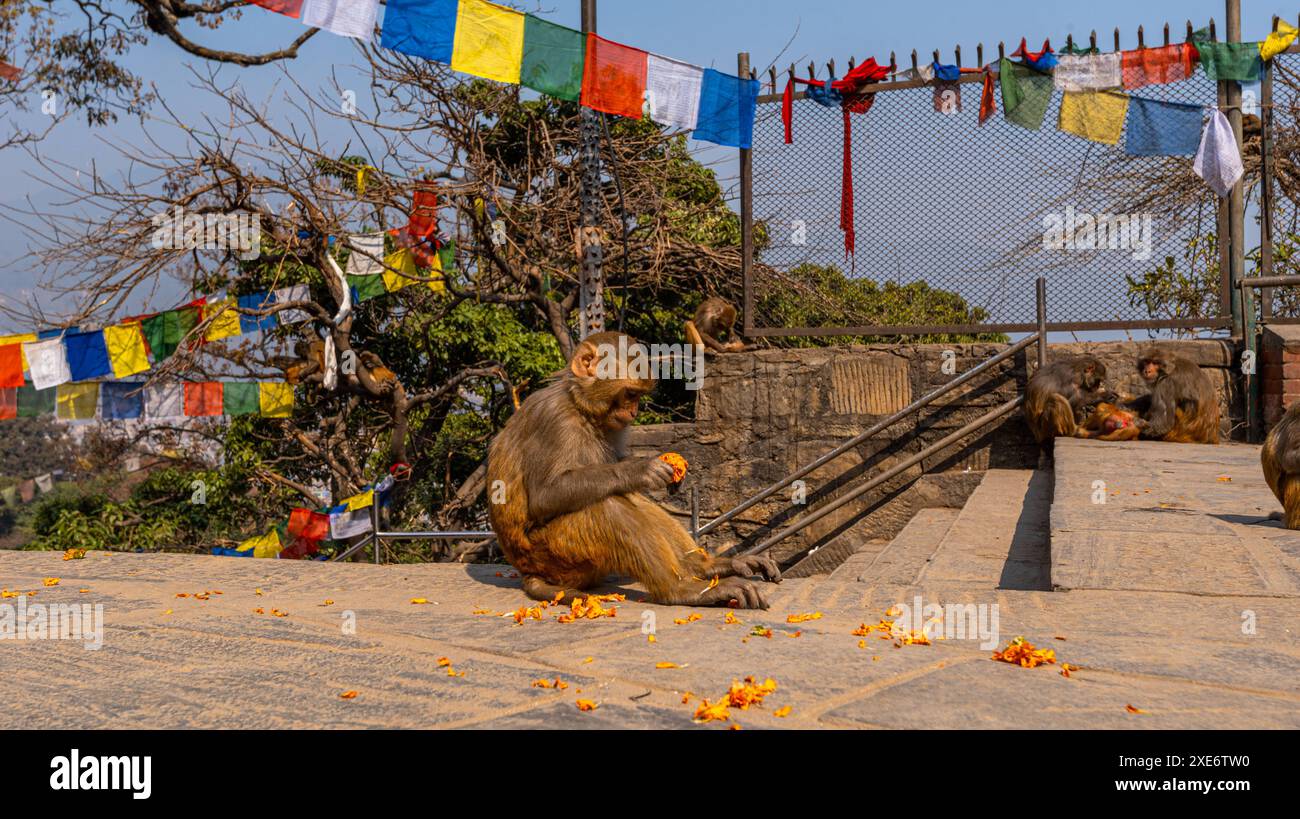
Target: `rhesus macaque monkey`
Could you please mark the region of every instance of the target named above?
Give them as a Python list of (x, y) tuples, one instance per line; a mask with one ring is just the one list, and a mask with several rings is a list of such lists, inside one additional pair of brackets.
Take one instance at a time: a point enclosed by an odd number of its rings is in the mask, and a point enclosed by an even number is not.
[(704, 300), (696, 310), (693, 320), (688, 320), (685, 324), (685, 336), (688, 344), (705, 347), (709, 352), (735, 352), (753, 349), (738, 338), (734, 338), (726, 342), (720, 340), (722, 336), (736, 335), (733, 331), (737, 316), (736, 308), (722, 298), (711, 297)]
[(1029, 381), (1023, 411), (1028, 424), (1045, 455), (1051, 452), (1052, 442), (1056, 437), (1070, 437), (1075, 435), (1086, 416), (1086, 409), (1110, 396), (1104, 384), (1106, 368), (1096, 357), (1084, 355), (1058, 359), (1039, 369)]
[(1142, 417), (1137, 421), (1143, 438), (1175, 442), (1218, 444), (1220, 412), (1218, 399), (1211, 381), (1194, 362), (1169, 354), (1157, 347), (1151, 347), (1144, 351), (1137, 363), (1138, 372), (1150, 388), (1150, 393), (1128, 402), (1126, 408), (1139, 410)]
[(391, 390), (393, 385), (397, 384), (397, 376), (392, 370), (385, 366), (378, 355), (369, 351), (363, 351), (358, 354), (357, 359), (361, 366), (364, 367), (377, 387), (382, 390)]
[(1284, 508), (1284, 513), (1273, 513), (1269, 518), (1281, 520), (1287, 529), (1300, 529), (1300, 402), (1291, 406), (1281, 420), (1270, 431), (1261, 450), (1261, 462), (1266, 482)]
[(635, 419), (641, 398), (653, 389), (654, 381), (617, 370), (622, 377), (612, 377), (607, 367), (634, 358), (626, 352), (637, 349), (636, 341), (619, 333), (604, 331), (583, 341), (556, 382), (528, 397), (491, 444), (488, 457), (487, 482), (490, 522), (508, 562), (520, 572), (524, 591), (535, 600), (574, 599), (612, 574), (629, 575), (646, 586), (651, 600), (664, 605), (730, 605), (748, 608), (768, 607), (761, 586), (745, 577), (760, 575), (773, 582), (781, 578), (776, 562), (765, 557), (714, 558), (697, 546), (680, 524), (641, 492), (663, 488), (673, 480), (673, 467), (656, 457), (626, 458), (625, 432)]
[(285, 369), (287, 382), (292, 385), (312, 381), (318, 382), (322, 380), (325, 367), (325, 345), (323, 340), (318, 339), (311, 341), (299, 341), (294, 344), (294, 359), (277, 359), (278, 365)]
[(1093, 438), (1105, 441), (1125, 441), (1139, 438), (1141, 430), (1137, 423), (1138, 417), (1135, 413), (1124, 410), (1111, 403), (1102, 402), (1095, 406), (1085, 422), (1076, 429), (1075, 436), (1082, 438)]

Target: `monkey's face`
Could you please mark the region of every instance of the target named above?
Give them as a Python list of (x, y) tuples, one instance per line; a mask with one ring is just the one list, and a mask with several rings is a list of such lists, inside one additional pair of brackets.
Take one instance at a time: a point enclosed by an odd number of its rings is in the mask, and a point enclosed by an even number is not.
[(1156, 359), (1144, 359), (1138, 362), (1138, 371), (1141, 377), (1149, 384), (1154, 384), (1161, 374), (1163, 363)]
[(639, 411), (639, 403), (644, 394), (640, 390), (629, 388), (623, 388), (618, 391), (611, 402), (609, 411), (606, 417), (605, 427), (612, 432), (618, 432), (633, 424)]

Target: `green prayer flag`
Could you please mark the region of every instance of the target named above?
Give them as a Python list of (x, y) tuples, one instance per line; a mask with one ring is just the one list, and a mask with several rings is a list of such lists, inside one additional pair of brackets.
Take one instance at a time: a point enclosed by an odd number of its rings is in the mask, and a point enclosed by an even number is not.
[(1005, 119), (1017, 125), (1032, 130), (1040, 129), (1053, 95), (1054, 81), (1051, 74), (1039, 72), (1027, 66), (1021, 65), (1004, 58), (1000, 62), (999, 70), (1004, 114)]
[(17, 417), (35, 417), (43, 415), (51, 415), (55, 413), (57, 389), (52, 387), (42, 390), (36, 390), (32, 385), (25, 385), (17, 388)]
[(1262, 72), (1263, 62), (1260, 55), (1258, 42), (1238, 43), (1214, 42), (1206, 41), (1197, 42), (1196, 46), (1200, 54), (1201, 63), (1209, 79), (1214, 81), (1231, 80), (1250, 83), (1259, 81)]
[(197, 326), (201, 318), (198, 307), (189, 306), (161, 313), (142, 320), (141, 328), (155, 362), (160, 362), (173, 354), (187, 335)]
[(384, 295), (388, 292), (384, 282), (384, 276), (380, 274), (370, 275), (352, 275), (347, 277), (354, 292), (356, 302), (363, 302), (375, 297)]
[(255, 382), (223, 382), (223, 413), (228, 416), (233, 416), (260, 412), (260, 391), (259, 384)]
[(576, 102), (580, 98), (583, 74), (585, 50), (585, 38), (581, 32), (557, 25), (529, 14), (525, 18), (524, 42), (520, 84), (551, 96)]
[(446, 275), (452, 273), (455, 267), (455, 252), (456, 246), (454, 240), (450, 240), (438, 250), (439, 258), (442, 272)]

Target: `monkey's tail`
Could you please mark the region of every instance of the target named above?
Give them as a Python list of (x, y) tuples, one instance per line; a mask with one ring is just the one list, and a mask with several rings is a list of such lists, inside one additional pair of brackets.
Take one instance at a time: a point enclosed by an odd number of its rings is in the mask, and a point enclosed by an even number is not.
[(1068, 401), (1059, 394), (1052, 394), (1047, 397), (1040, 413), (1036, 419), (1031, 419), (1031, 427), (1038, 442), (1046, 446), (1056, 437), (1070, 437), (1075, 435), (1077, 427), (1075, 423), (1074, 413)]
[(1293, 530), (1300, 529), (1300, 474), (1285, 473), (1281, 477), (1280, 485), (1281, 491), (1281, 501), (1285, 510), (1283, 521), (1285, 527)]

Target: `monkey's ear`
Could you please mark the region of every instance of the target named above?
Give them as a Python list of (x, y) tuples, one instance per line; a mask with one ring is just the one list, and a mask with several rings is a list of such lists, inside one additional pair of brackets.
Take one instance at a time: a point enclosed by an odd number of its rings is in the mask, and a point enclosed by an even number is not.
[(570, 370), (575, 377), (582, 378), (594, 378), (596, 375), (599, 352), (596, 346), (588, 341), (583, 341), (578, 347), (574, 354), (569, 366)]

